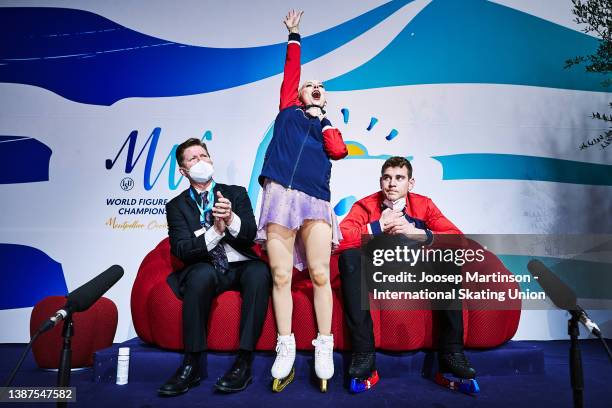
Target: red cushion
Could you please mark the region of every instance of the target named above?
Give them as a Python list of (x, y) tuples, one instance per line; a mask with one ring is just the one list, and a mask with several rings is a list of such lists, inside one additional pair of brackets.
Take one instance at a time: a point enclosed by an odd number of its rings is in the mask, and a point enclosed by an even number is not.
[[(436, 345), (434, 341), (437, 337), (435, 320), (425, 301), (401, 301), (388, 301), (385, 309), (385, 302), (380, 301), (381, 331), (381, 339), (380, 348), (393, 351), (412, 350), (422, 348), (434, 348)], [(465, 300), (463, 306), (464, 346), (470, 348), (485, 348), (501, 345), (513, 337), (518, 327), (521, 304), (520, 300), (507, 300), (502, 304), (506, 310), (493, 310), (499, 307), (499, 303), (488, 300), (481, 301), (471, 300)], [(462, 266), (462, 270), (472, 272), (477, 271), (484, 275), (499, 272), (503, 275), (512, 274), (494, 254), (485, 250), (484, 261), (468, 263)], [(512, 288), (519, 288), (517, 283), (471, 283), (463, 284), (463, 287), (475, 291), (486, 289), (493, 291), (506, 291)], [(483, 248), (476, 242), (469, 239), (469, 247), (474, 250)]]
[[(169, 241), (168, 237), (159, 243), (152, 251), (147, 254), (141, 264), (131, 292), (131, 310), (133, 322), (136, 331), (138, 335), (143, 341), (165, 347), (174, 349), (179, 347), (171, 347), (158, 343), (153, 340), (152, 324), (156, 316), (149, 313), (150, 293), (154, 286), (162, 284), (167, 286), (165, 279), (172, 271), (180, 268), (180, 260), (171, 254)], [(158, 327), (160, 324), (164, 327), (172, 323), (165, 321), (161, 322), (158, 320), (154, 322)], [(171, 292), (168, 302), (175, 300), (178, 304), (180, 302)], [(163, 297), (157, 301), (164, 303)]]
[(270, 299), (268, 308), (261, 335), (256, 346), (256, 350), (274, 350), (276, 345), (277, 333), (277, 329), (273, 312), (272, 304), (272, 300)]
[[(520, 318), (521, 308), (521, 301), (506, 299), (503, 304), (504, 310), (498, 310), (500, 302), (489, 300), (482, 301), (466, 300), (464, 308), (468, 310), (464, 315), (464, 343), (466, 347), (477, 348), (484, 348), (502, 344), (511, 339), (516, 332)], [(476, 263), (466, 263), (463, 267), (463, 271), (478, 271), (485, 275), (499, 272), (503, 275), (513, 275), (496, 256), (489, 251), (484, 251), (485, 257), (484, 261)], [(468, 283), (463, 286), (474, 291), (479, 291), (487, 289), (493, 292), (507, 292), (511, 289), (519, 289), (518, 283)], [(482, 248), (478, 243), (471, 241), (472, 248)]]
[(151, 334), (151, 340), (146, 341), (166, 348), (178, 350), (183, 348), (182, 329), (182, 301), (177, 298), (164, 280), (159, 282), (154, 286), (150, 290), (147, 304), (146, 325)]
[[(118, 322), (118, 313), (116, 305), (109, 299), (102, 297), (97, 301), (86, 311), (73, 314), (74, 333), (71, 339), (71, 368), (78, 368), (93, 365), (93, 354), (98, 350), (112, 346)], [(61, 322), (57, 326), (43, 334), (33, 343), (32, 350), (36, 363), (41, 368), (59, 368), (60, 355), (63, 345), (62, 329), (65, 323)], [(30, 336), (34, 334), (43, 322), (53, 315), (66, 304), (66, 298), (62, 296), (50, 296), (43, 299), (34, 306), (30, 320)]]
[[(143, 341), (165, 348), (177, 350), (182, 349), (181, 311), (182, 303), (172, 292), (166, 282), (166, 277), (174, 270), (181, 268), (184, 264), (170, 253), (169, 241), (166, 237), (146, 256), (140, 267), (132, 290), (131, 301), (132, 316), (136, 332)], [(432, 314), (423, 303), (413, 303), (404, 310), (385, 310), (381, 302), (372, 302), (373, 307), (371, 311), (376, 347), (387, 350), (398, 351), (432, 347), (435, 335)], [(520, 300), (516, 303), (505, 305), (517, 310), (464, 310), (464, 339), (466, 347), (494, 347), (512, 338), (517, 329), (520, 316)], [(208, 328), (208, 345), (211, 350), (230, 351), (238, 349), (239, 340), (239, 326), (241, 299), (239, 292), (229, 291), (218, 296), (213, 303)], [(312, 284), (307, 271), (300, 272), (294, 269), (292, 282), (293, 312), (293, 328), (298, 349), (309, 350), (313, 348), (311, 342), (317, 334), (314, 312)], [(350, 338), (344, 319), (337, 255), (333, 255), (330, 261), (330, 269), (333, 300), (332, 330), (337, 350), (350, 350)], [(257, 350), (273, 350), (276, 343), (276, 327), (270, 301), (261, 337), (257, 344)], [(486, 260), (477, 266), (482, 270), (510, 273), (494, 254), (487, 252)], [(263, 261), (268, 261), (266, 254), (256, 245), (254, 249)], [(464, 270), (472, 269), (476, 266), (465, 264)], [(472, 241), (473, 248), (481, 248), (478, 244)], [(501, 287), (515, 284), (497, 284)], [(472, 309), (479, 305), (469, 304)]]

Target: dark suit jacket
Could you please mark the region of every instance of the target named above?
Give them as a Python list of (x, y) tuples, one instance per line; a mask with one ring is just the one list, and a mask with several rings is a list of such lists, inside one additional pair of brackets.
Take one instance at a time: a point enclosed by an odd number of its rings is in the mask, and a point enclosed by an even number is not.
[[(207, 250), (204, 233), (197, 238), (193, 233), (200, 228), (200, 214), (197, 206), (191, 197), (188, 188), (166, 204), (166, 215), (168, 224), (171, 252), (185, 263), (185, 268), (169, 275), (167, 282), (179, 298), (181, 297), (181, 286), (191, 265), (198, 262), (210, 262), (211, 258)], [(237, 251), (248, 258), (257, 259), (256, 253), (251, 249), (257, 231), (257, 227), (251, 203), (245, 187), (217, 183), (214, 189), (215, 203), (217, 199), (217, 191), (221, 192), (223, 196), (231, 202), (233, 211), (241, 220), (241, 226), (238, 235), (234, 238), (227, 230), (219, 245), (226, 243)]]

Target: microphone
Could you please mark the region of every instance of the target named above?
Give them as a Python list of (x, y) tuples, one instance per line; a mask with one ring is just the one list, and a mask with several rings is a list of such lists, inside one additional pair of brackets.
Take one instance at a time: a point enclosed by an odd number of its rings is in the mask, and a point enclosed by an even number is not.
[(118, 265), (113, 265), (99, 275), (75, 290), (68, 295), (67, 304), (72, 304), (75, 312), (81, 312), (86, 310), (90, 307), (109, 289), (123, 276), (124, 272), (123, 268)]
[(56, 326), (59, 322), (63, 320), (70, 314), (74, 312), (82, 312), (88, 309), (123, 276), (124, 272), (123, 268), (118, 265), (113, 265), (105, 271), (73, 291), (68, 295), (66, 304), (63, 308), (59, 310), (50, 318), (43, 323), (39, 329), (40, 334)]
[(555, 306), (561, 309), (568, 310), (576, 310), (576, 295), (564, 282), (540, 261), (533, 258), (526, 267), (538, 282)]
[(601, 337), (601, 332), (598, 326), (589, 318), (587, 314), (577, 303), (577, 298), (575, 292), (569, 287), (556, 275), (539, 260), (533, 259), (528, 263), (527, 268), (532, 275), (536, 278), (543, 289), (555, 306), (576, 315), (580, 321), (586, 328), (591, 333), (597, 337)]
[(59, 310), (50, 318), (43, 322), (43, 323), (38, 330), (39, 335), (40, 334), (45, 332), (56, 326), (59, 322), (66, 318), (70, 311), (64, 309), (69, 309), (68, 305), (63, 307), (65, 308)]

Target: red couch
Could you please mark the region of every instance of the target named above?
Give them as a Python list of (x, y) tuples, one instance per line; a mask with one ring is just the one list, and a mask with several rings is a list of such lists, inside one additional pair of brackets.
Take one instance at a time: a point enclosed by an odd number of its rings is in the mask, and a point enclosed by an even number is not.
[[(167, 237), (143, 259), (134, 283), (131, 296), (131, 311), (136, 332), (143, 341), (166, 349), (179, 350), (183, 349), (182, 336), (182, 304), (166, 283), (166, 277), (173, 271), (182, 267), (182, 262), (171, 254)], [(402, 351), (433, 347), (434, 336), (431, 310), (386, 310), (374, 307), (371, 311), (374, 324), (375, 339), (377, 348), (393, 351)], [(505, 303), (505, 310), (464, 310), (464, 341), (467, 348), (484, 348), (498, 346), (512, 338), (517, 330), (520, 317), (520, 301)], [(208, 325), (208, 345), (210, 350), (227, 351), (238, 350), (239, 341), (239, 321), (241, 300), (239, 292), (230, 291), (222, 294), (214, 300)], [(294, 270), (292, 288), (294, 305), (293, 316), (293, 328), (298, 349), (307, 350), (312, 349), (311, 341), (317, 334), (313, 305), (312, 285), (307, 273)], [(336, 349), (350, 350), (350, 339), (345, 323), (336, 254), (331, 258), (331, 279), (334, 305), (332, 327)], [(276, 327), (270, 303), (261, 337), (257, 344), (257, 350), (273, 350), (276, 343)], [(510, 274), (496, 256), (488, 251), (484, 268)], [(499, 287), (518, 287), (517, 283), (503, 283)], [(265, 260), (265, 255), (257, 248), (259, 255)], [(471, 266), (466, 264), (464, 269)]]
[[(101, 297), (86, 311), (73, 314), (74, 332), (72, 341), (71, 368), (92, 367), (94, 362), (94, 352), (112, 346), (118, 322), (118, 310), (114, 302), (107, 298)], [(50, 330), (42, 334), (32, 346), (32, 350), (36, 363), (40, 368), (57, 369), (60, 364), (60, 355), (64, 340), (62, 336), (64, 321)], [(66, 296), (48, 296), (39, 301), (33, 308), (30, 319), (30, 336), (34, 334), (42, 324), (66, 304)]]

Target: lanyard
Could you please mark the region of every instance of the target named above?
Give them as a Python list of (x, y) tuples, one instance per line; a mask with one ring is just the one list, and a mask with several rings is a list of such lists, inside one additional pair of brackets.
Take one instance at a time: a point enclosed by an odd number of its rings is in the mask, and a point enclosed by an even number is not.
[(193, 193), (194, 188), (190, 188), (190, 195), (196, 204), (200, 213), (200, 222), (203, 226), (206, 222), (205, 214), (209, 211), (211, 211), (214, 205), (214, 188), (217, 184), (213, 180), (210, 188), (207, 193), (208, 202), (205, 208), (201, 203), (199, 203), (195, 196), (194, 191)]

